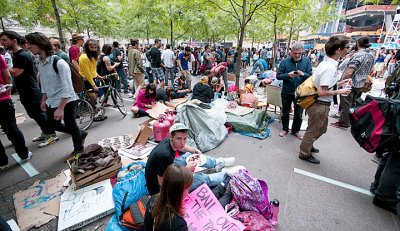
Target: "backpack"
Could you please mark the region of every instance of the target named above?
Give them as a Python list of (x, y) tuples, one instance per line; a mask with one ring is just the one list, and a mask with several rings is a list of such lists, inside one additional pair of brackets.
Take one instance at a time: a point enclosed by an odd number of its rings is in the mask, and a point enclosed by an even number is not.
[(382, 151), (387, 148), (395, 147), (398, 141), (399, 134), (397, 133), (395, 124), (398, 123), (397, 116), (392, 109), (395, 104), (400, 106), (400, 101), (384, 98), (376, 98), (368, 95), (364, 103), (359, 107), (351, 110), (350, 119), (352, 136), (363, 149), (371, 153), (378, 151)]
[(246, 226), (245, 231), (274, 231), (275, 229), (272, 225), (271, 223), (258, 213), (253, 211), (244, 211), (243, 212), (239, 212), (239, 213), (234, 215), (233, 218), (240, 221), (241, 222)]
[(315, 76), (312, 76), (308, 78), (303, 82), (303, 83), (296, 88), (295, 97), (296, 99), (296, 103), (304, 109), (306, 109), (313, 105), (318, 97), (318, 90), (314, 85)]
[(262, 215), (265, 219), (269, 220), (272, 216), (272, 212), (268, 197), (268, 187), (265, 181), (256, 179), (257, 178), (252, 177), (246, 169), (241, 169), (234, 174), (231, 178), (229, 182), (233, 198), (233, 200), (237, 202), (239, 206), (242, 211), (254, 211)]
[[(83, 91), (84, 87), (84, 79), (80, 74), (78, 70), (74, 67), (72, 63), (68, 62), (67, 63), (71, 71), (71, 77), (73, 88), (75, 92), (76, 93), (80, 93)], [(58, 62), (61, 58), (57, 56), (56, 56), (54, 56), (53, 64), (53, 68), (58, 75), (57, 61)]]
[(138, 201), (132, 204), (128, 207), (125, 210), (125, 203), (128, 193), (127, 191), (122, 202), (122, 207), (121, 209), (123, 212), (120, 219), (120, 224), (123, 226), (128, 227), (132, 229), (142, 229), (144, 226), (144, 222), (146, 210), (146, 206), (147, 206), (150, 200), (150, 197), (146, 195), (141, 197)]

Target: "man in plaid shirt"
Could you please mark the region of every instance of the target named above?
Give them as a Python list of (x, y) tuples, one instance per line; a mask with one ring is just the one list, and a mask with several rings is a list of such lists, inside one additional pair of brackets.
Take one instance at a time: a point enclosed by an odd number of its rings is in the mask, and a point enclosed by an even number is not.
[(364, 85), (365, 80), (369, 77), (370, 71), (372, 70), (374, 63), (374, 58), (372, 54), (365, 49), (371, 46), (369, 42), (369, 37), (363, 36), (357, 40), (356, 44), (357, 48), (357, 52), (353, 55), (349, 62), (347, 67), (343, 73), (342, 80), (350, 78), (352, 79), (351, 93), (347, 95), (340, 95), (340, 107), (342, 112), (340, 116), (339, 121), (335, 123), (331, 123), (330, 125), (338, 128), (346, 129), (350, 127), (350, 118), (349, 109), (355, 106), (356, 99), (360, 97), (362, 93), (360, 90)]

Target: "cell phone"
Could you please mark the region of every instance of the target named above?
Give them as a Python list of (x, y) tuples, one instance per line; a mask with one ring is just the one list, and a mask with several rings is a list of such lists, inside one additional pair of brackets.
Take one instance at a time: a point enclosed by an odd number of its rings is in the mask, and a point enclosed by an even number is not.
[(294, 74), (298, 74), (298, 71), (294, 71)]

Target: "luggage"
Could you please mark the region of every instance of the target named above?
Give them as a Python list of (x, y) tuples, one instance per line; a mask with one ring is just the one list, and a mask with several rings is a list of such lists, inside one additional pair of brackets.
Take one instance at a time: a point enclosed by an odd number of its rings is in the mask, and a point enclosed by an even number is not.
[(392, 109), (394, 105), (400, 104), (400, 100), (393, 100), (385, 98), (375, 98), (368, 95), (364, 104), (355, 109), (351, 109), (350, 119), (351, 127), (351, 132), (354, 138), (365, 151), (372, 153), (378, 151), (382, 151), (386, 148), (393, 147), (399, 139), (399, 135), (396, 131), (396, 119), (399, 115), (394, 114)]

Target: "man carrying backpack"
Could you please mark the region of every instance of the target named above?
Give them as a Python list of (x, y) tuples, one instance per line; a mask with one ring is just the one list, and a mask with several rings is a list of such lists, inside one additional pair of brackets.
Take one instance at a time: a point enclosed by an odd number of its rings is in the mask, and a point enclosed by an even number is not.
[[(34, 55), (39, 55), (40, 62), (38, 68), (41, 79), (41, 89), (42, 97), (40, 106), (42, 111), (47, 113), (48, 122), (52, 129), (71, 134), (74, 146), (74, 150), (70, 155), (78, 155), (83, 149), (84, 141), (87, 135), (87, 132), (82, 130), (77, 126), (75, 118), (75, 113), (78, 97), (75, 93), (72, 84), (71, 75), (71, 71), (67, 63), (54, 54), (50, 41), (43, 33), (37, 32), (26, 35), (27, 47)], [(57, 71), (56, 72), (53, 62), (56, 62)], [(60, 122), (64, 120), (65, 125)]]
[(356, 52), (351, 58), (344, 72), (343, 71), (342, 79), (352, 79), (351, 93), (345, 96), (343, 95), (340, 96), (340, 104), (341, 114), (338, 122), (333, 123), (329, 124), (334, 127), (339, 128), (346, 129), (350, 127), (350, 108), (355, 106), (356, 99), (360, 97), (362, 93), (361, 89), (364, 85), (365, 81), (369, 76), (374, 64), (374, 58), (372, 54), (365, 49), (371, 46), (369, 42), (369, 37), (363, 36), (357, 40), (356, 45)]

